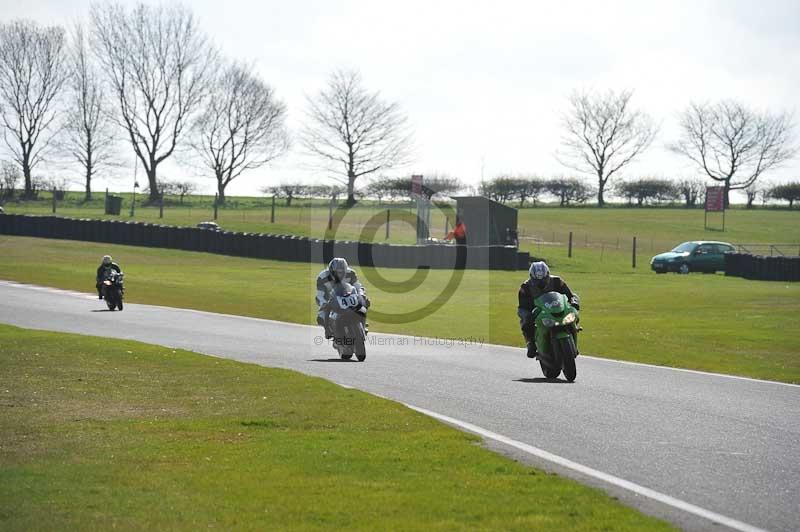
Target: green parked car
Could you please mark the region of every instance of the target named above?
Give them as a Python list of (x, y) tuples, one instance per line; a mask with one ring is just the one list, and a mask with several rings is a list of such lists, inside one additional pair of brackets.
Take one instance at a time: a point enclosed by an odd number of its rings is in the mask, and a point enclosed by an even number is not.
[(651, 269), (657, 273), (676, 272), (684, 274), (691, 272), (698, 272), (713, 273), (717, 271), (724, 271), (725, 267), (724, 253), (736, 252), (735, 247), (729, 243), (713, 241), (691, 241), (682, 243), (671, 251), (654, 256), (650, 261)]

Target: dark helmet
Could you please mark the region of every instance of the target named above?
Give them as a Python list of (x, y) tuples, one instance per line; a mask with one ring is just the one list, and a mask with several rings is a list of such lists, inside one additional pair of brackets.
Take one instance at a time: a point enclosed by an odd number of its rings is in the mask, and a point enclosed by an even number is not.
[(550, 280), (550, 273), (549, 268), (545, 262), (541, 261), (531, 263), (529, 270), (530, 277), (538, 288), (544, 288)]
[(346, 275), (349, 268), (346, 259), (338, 257), (331, 260), (328, 266), (328, 270), (337, 282), (340, 282), (344, 280)]

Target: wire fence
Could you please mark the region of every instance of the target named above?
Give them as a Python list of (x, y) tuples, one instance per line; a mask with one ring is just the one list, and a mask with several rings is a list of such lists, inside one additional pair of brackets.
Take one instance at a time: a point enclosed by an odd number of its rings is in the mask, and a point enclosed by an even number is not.
[(781, 256), (785, 257), (800, 256), (800, 244), (735, 244), (738, 253), (746, 253), (754, 255), (769, 256)]

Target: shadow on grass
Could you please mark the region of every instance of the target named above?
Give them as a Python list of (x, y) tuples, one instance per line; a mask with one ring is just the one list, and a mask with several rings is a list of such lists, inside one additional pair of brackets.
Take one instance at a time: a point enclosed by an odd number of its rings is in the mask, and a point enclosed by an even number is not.
[(536, 378), (529, 378), (515, 379), (514, 382), (533, 383), (539, 383), (562, 384), (574, 384), (564, 379), (557, 378), (553, 379), (549, 379), (544, 377), (538, 377)]
[(314, 362), (323, 362), (327, 363), (332, 362), (340, 362), (345, 363), (358, 362), (355, 358), (346, 360), (347, 359), (335, 358), (330, 358), (326, 359), (310, 359), (307, 361)]

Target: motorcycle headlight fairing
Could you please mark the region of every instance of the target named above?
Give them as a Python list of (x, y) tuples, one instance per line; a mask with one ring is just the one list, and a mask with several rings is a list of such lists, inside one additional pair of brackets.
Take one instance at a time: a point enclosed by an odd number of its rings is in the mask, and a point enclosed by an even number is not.
[(552, 327), (557, 323), (553, 320), (548, 318), (543, 318), (542, 320), (542, 324), (546, 327)]
[(564, 318), (562, 322), (564, 325), (572, 323), (576, 320), (576, 316), (575, 313), (568, 313)]

